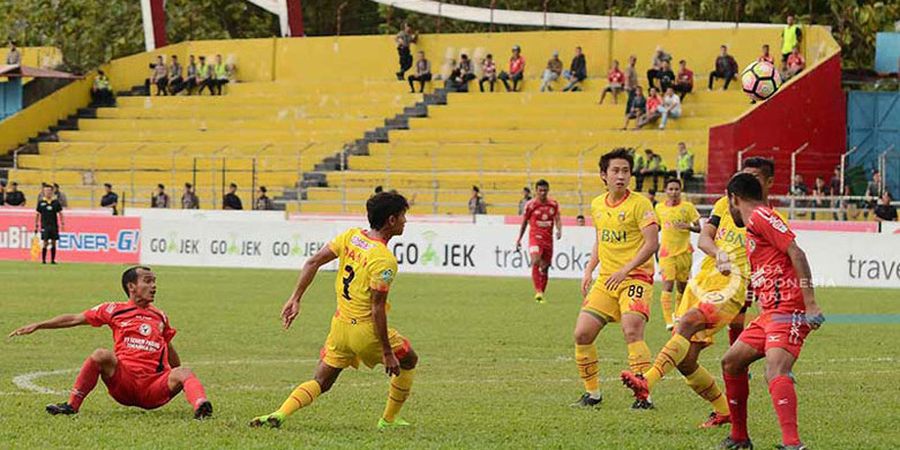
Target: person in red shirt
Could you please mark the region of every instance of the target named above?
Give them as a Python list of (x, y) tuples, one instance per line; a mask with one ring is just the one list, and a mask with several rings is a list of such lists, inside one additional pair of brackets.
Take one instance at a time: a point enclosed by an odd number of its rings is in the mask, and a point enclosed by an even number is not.
[(649, 94), (647, 99), (646, 108), (644, 115), (638, 118), (636, 125), (634, 129), (636, 130), (656, 120), (661, 116), (657, 109), (662, 103), (662, 98), (654, 87), (649, 88)]
[(618, 94), (624, 90), (625, 77), (624, 73), (619, 69), (619, 60), (613, 60), (613, 67), (609, 70), (607, 78), (608, 80), (608, 85), (603, 91), (600, 99), (599, 104), (602, 105), (607, 94), (612, 92), (614, 104), (617, 104)]
[(799, 46), (794, 46), (792, 52), (788, 55), (785, 66), (782, 72), (782, 76), (783, 80), (788, 80), (806, 68), (805, 60), (799, 50)]
[(770, 55), (770, 48), (768, 44), (764, 44), (762, 47), (762, 53), (760, 57), (758, 57), (757, 61), (760, 62), (767, 62), (774, 65), (774, 60)]
[(536, 197), (526, 204), (521, 227), (516, 243), (517, 253), (521, 248), (521, 241), (526, 228), (530, 226), (529, 237), (529, 251), (532, 270), (532, 279), (536, 293), (535, 299), (539, 304), (544, 302), (543, 296), (549, 279), (548, 270), (551, 264), (553, 255), (553, 231), (556, 227), (556, 239), (561, 239), (561, 221), (558, 202), (548, 197), (549, 193), (549, 183), (541, 178), (535, 185)]
[(679, 97), (683, 100), (686, 94), (692, 92), (694, 80), (694, 72), (687, 68), (685, 60), (680, 60), (679, 65), (680, 69), (677, 75), (675, 84), (672, 86), (675, 92), (678, 93)]
[[(503, 83), (508, 93), (518, 91), (519, 82), (523, 80), (525, 65), (525, 60), (521, 53), (521, 48), (517, 45), (512, 46), (512, 54), (509, 61), (509, 72), (501, 72), (499, 78)], [(510, 79), (513, 84), (511, 89), (509, 83)]]
[(749, 394), (749, 382), (748, 371), (750, 364), (762, 358), (766, 359), (766, 380), (782, 433), (782, 449), (804, 449), (798, 434), (797, 417), (797, 399), (792, 376), (793, 366), (810, 331), (819, 328), (825, 319), (816, 301), (809, 264), (805, 254), (795, 241), (795, 236), (787, 224), (764, 200), (762, 186), (754, 175), (744, 173), (733, 176), (728, 185), (729, 210), (736, 225), (747, 229), (746, 247), (751, 267), (750, 285), (761, 310), (761, 315), (750, 324), (723, 357), (722, 364), (731, 419), (731, 433), (718, 448), (736, 449), (753, 448), (747, 429), (747, 402)]
[(212, 405), (208, 400), (201, 383), (191, 370), (181, 365), (179, 356), (171, 342), (176, 333), (165, 314), (153, 305), (156, 293), (156, 277), (149, 267), (139, 266), (127, 269), (122, 276), (121, 284), (128, 297), (128, 301), (103, 303), (81, 313), (61, 315), (52, 319), (24, 326), (12, 332), (10, 337), (27, 335), (41, 329), (66, 328), (88, 324), (95, 327), (106, 325), (112, 329), (115, 342), (114, 350), (96, 349), (85, 361), (77, 377), (68, 402), (48, 405), (45, 410), (52, 415), (69, 415), (78, 413), (83, 401), (96, 385), (99, 377), (106, 384), (110, 396), (122, 405), (153, 409), (163, 406), (183, 389), (197, 420), (212, 416)]

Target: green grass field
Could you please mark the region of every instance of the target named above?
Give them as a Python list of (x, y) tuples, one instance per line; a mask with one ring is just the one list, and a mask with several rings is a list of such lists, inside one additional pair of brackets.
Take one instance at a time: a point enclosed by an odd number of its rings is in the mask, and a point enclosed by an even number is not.
[[(168, 313), (179, 334), (174, 340), (185, 364), (195, 369), (216, 409), (214, 420), (196, 422), (181, 395), (160, 410), (146, 411), (115, 405), (100, 383), (75, 417), (51, 417), (42, 410), (45, 404), (63, 400), (84, 358), (95, 348), (113, 346), (109, 329), (46, 330), (0, 344), (0, 448), (293, 448), (354, 447), (702, 449), (714, 447), (728, 431), (695, 429), (710, 410), (676, 375), (664, 380), (654, 395), (655, 411), (630, 411), (631, 395), (615, 378), (627, 363), (619, 326), (609, 326), (598, 340), (605, 402), (598, 410), (571, 409), (568, 405), (582, 393), (573, 360), (572, 330), (580, 302), (576, 281), (551, 281), (547, 305), (534, 304), (529, 279), (421, 276), (400, 274), (393, 290), (390, 323), (411, 340), (421, 359), (413, 394), (402, 414), (414, 427), (380, 433), (375, 428), (386, 398), (387, 381), (382, 371), (345, 371), (332, 391), (292, 417), (281, 430), (247, 428), (250, 418), (275, 409), (296, 383), (309, 379), (334, 310), (333, 273), (322, 273), (306, 297), (303, 312), (290, 332), (280, 330), (279, 311), (297, 276), (292, 271), (157, 268), (159, 288), (156, 305)], [(828, 323), (810, 337), (797, 367), (801, 436), (815, 449), (859, 449), (894, 448), (900, 440), (897, 377), (900, 323)], [(18, 326), (66, 312), (78, 312), (104, 301), (123, 299), (118, 280), (123, 267), (73, 264), (54, 267), (0, 262), (0, 329), (6, 334)], [(900, 290), (830, 288), (817, 292), (827, 314), (900, 314)], [(750, 427), (757, 448), (770, 448), (781, 439), (763, 377), (762, 363), (752, 369)], [(655, 353), (667, 337), (657, 309), (646, 338)], [(725, 337), (703, 355), (703, 363), (716, 375)], [(19, 388), (13, 378), (23, 375), (35, 385), (58, 393), (39, 393)], [(36, 371), (50, 374), (26, 377)]]

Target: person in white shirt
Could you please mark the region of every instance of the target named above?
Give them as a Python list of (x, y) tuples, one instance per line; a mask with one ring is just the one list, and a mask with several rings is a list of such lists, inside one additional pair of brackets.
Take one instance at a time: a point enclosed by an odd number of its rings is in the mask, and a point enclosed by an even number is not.
[(681, 116), (682, 113), (680, 97), (676, 95), (673, 88), (669, 87), (665, 92), (662, 100), (662, 104), (659, 105), (657, 109), (661, 117), (659, 129), (665, 129), (669, 118), (677, 118)]

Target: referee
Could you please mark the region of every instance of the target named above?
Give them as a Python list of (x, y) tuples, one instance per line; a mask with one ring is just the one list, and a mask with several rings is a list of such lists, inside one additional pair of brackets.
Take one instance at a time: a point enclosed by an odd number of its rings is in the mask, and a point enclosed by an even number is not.
[(64, 225), (62, 207), (59, 200), (53, 198), (53, 187), (44, 183), (42, 190), (42, 195), (37, 206), (37, 213), (35, 217), (35, 234), (36, 234), (40, 223), (41, 237), (43, 242), (42, 251), (42, 263), (47, 264), (47, 250), (49, 245), (51, 252), (51, 264), (56, 264), (55, 257), (56, 259), (57, 242), (59, 239), (59, 231)]

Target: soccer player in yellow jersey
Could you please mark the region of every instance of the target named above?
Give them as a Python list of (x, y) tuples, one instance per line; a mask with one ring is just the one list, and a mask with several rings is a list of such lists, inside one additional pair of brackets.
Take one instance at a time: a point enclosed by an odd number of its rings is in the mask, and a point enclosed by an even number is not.
[(690, 232), (700, 232), (699, 213), (692, 203), (681, 199), (682, 185), (681, 180), (677, 178), (666, 179), (665, 186), (666, 201), (656, 204), (655, 211), (660, 222), (661, 234), (661, 241), (659, 253), (660, 272), (663, 280), (660, 301), (667, 330), (671, 331), (673, 327), (673, 296), (676, 305), (680, 304), (681, 298), (686, 289), (691, 272), (693, 249), (690, 243)]
[[(627, 371), (621, 374), (623, 384), (632, 389), (637, 400), (649, 397), (655, 384), (674, 368), (678, 369), (689, 386), (701, 397), (711, 403), (714, 410), (700, 427), (705, 428), (716, 427), (730, 422), (728, 403), (709, 371), (698, 363), (699, 353), (713, 343), (712, 337), (727, 325), (739, 321), (743, 326), (743, 317), (746, 307), (750, 267), (745, 248), (746, 230), (736, 225), (729, 211), (728, 197), (724, 196), (717, 201), (707, 223), (703, 225), (698, 246), (707, 256), (703, 259), (700, 272), (691, 280), (676, 313), (678, 318), (673, 336), (660, 351), (652, 367), (642, 375)], [(759, 157), (753, 157), (744, 161), (743, 172), (754, 175), (762, 185), (765, 199), (774, 180), (774, 161)]]
[[(638, 374), (650, 368), (650, 351), (644, 340), (645, 324), (649, 318), (654, 268), (653, 254), (658, 250), (658, 226), (651, 202), (646, 197), (629, 191), (634, 159), (625, 149), (616, 149), (600, 157), (600, 174), (609, 191), (595, 198), (591, 205), (591, 213), (597, 231), (596, 242), (582, 280), (582, 292), (585, 297), (574, 331), (576, 361), (585, 392), (574, 405), (588, 407), (598, 405), (602, 400), (599, 384), (598, 353), (594, 343), (599, 333), (608, 323), (620, 321), (627, 346), (629, 366)], [(653, 408), (648, 398), (634, 402), (633, 408), (641, 409)], [(599, 263), (600, 267), (598, 279), (593, 283), (593, 273)]]
[(343, 369), (351, 366), (357, 369), (360, 361), (370, 368), (381, 362), (390, 378), (388, 401), (377, 428), (383, 429), (410, 425), (396, 416), (409, 395), (418, 359), (408, 340), (387, 325), (388, 292), (397, 272), (397, 261), (386, 245), (390, 239), (403, 233), (409, 204), (402, 195), (392, 192), (382, 192), (371, 197), (366, 204), (370, 230), (351, 228), (337, 237), (305, 263), (294, 291), (282, 309), (283, 327), (288, 329), (300, 311), (300, 300), (321, 266), (339, 258), (338, 272), (335, 282), (337, 310), (331, 322), (331, 329), (320, 354), (321, 358), (312, 379), (299, 385), (276, 412), (253, 419), (250, 425), (255, 427), (264, 426), (279, 427), (289, 415), (310, 404), (321, 394), (329, 390)]

